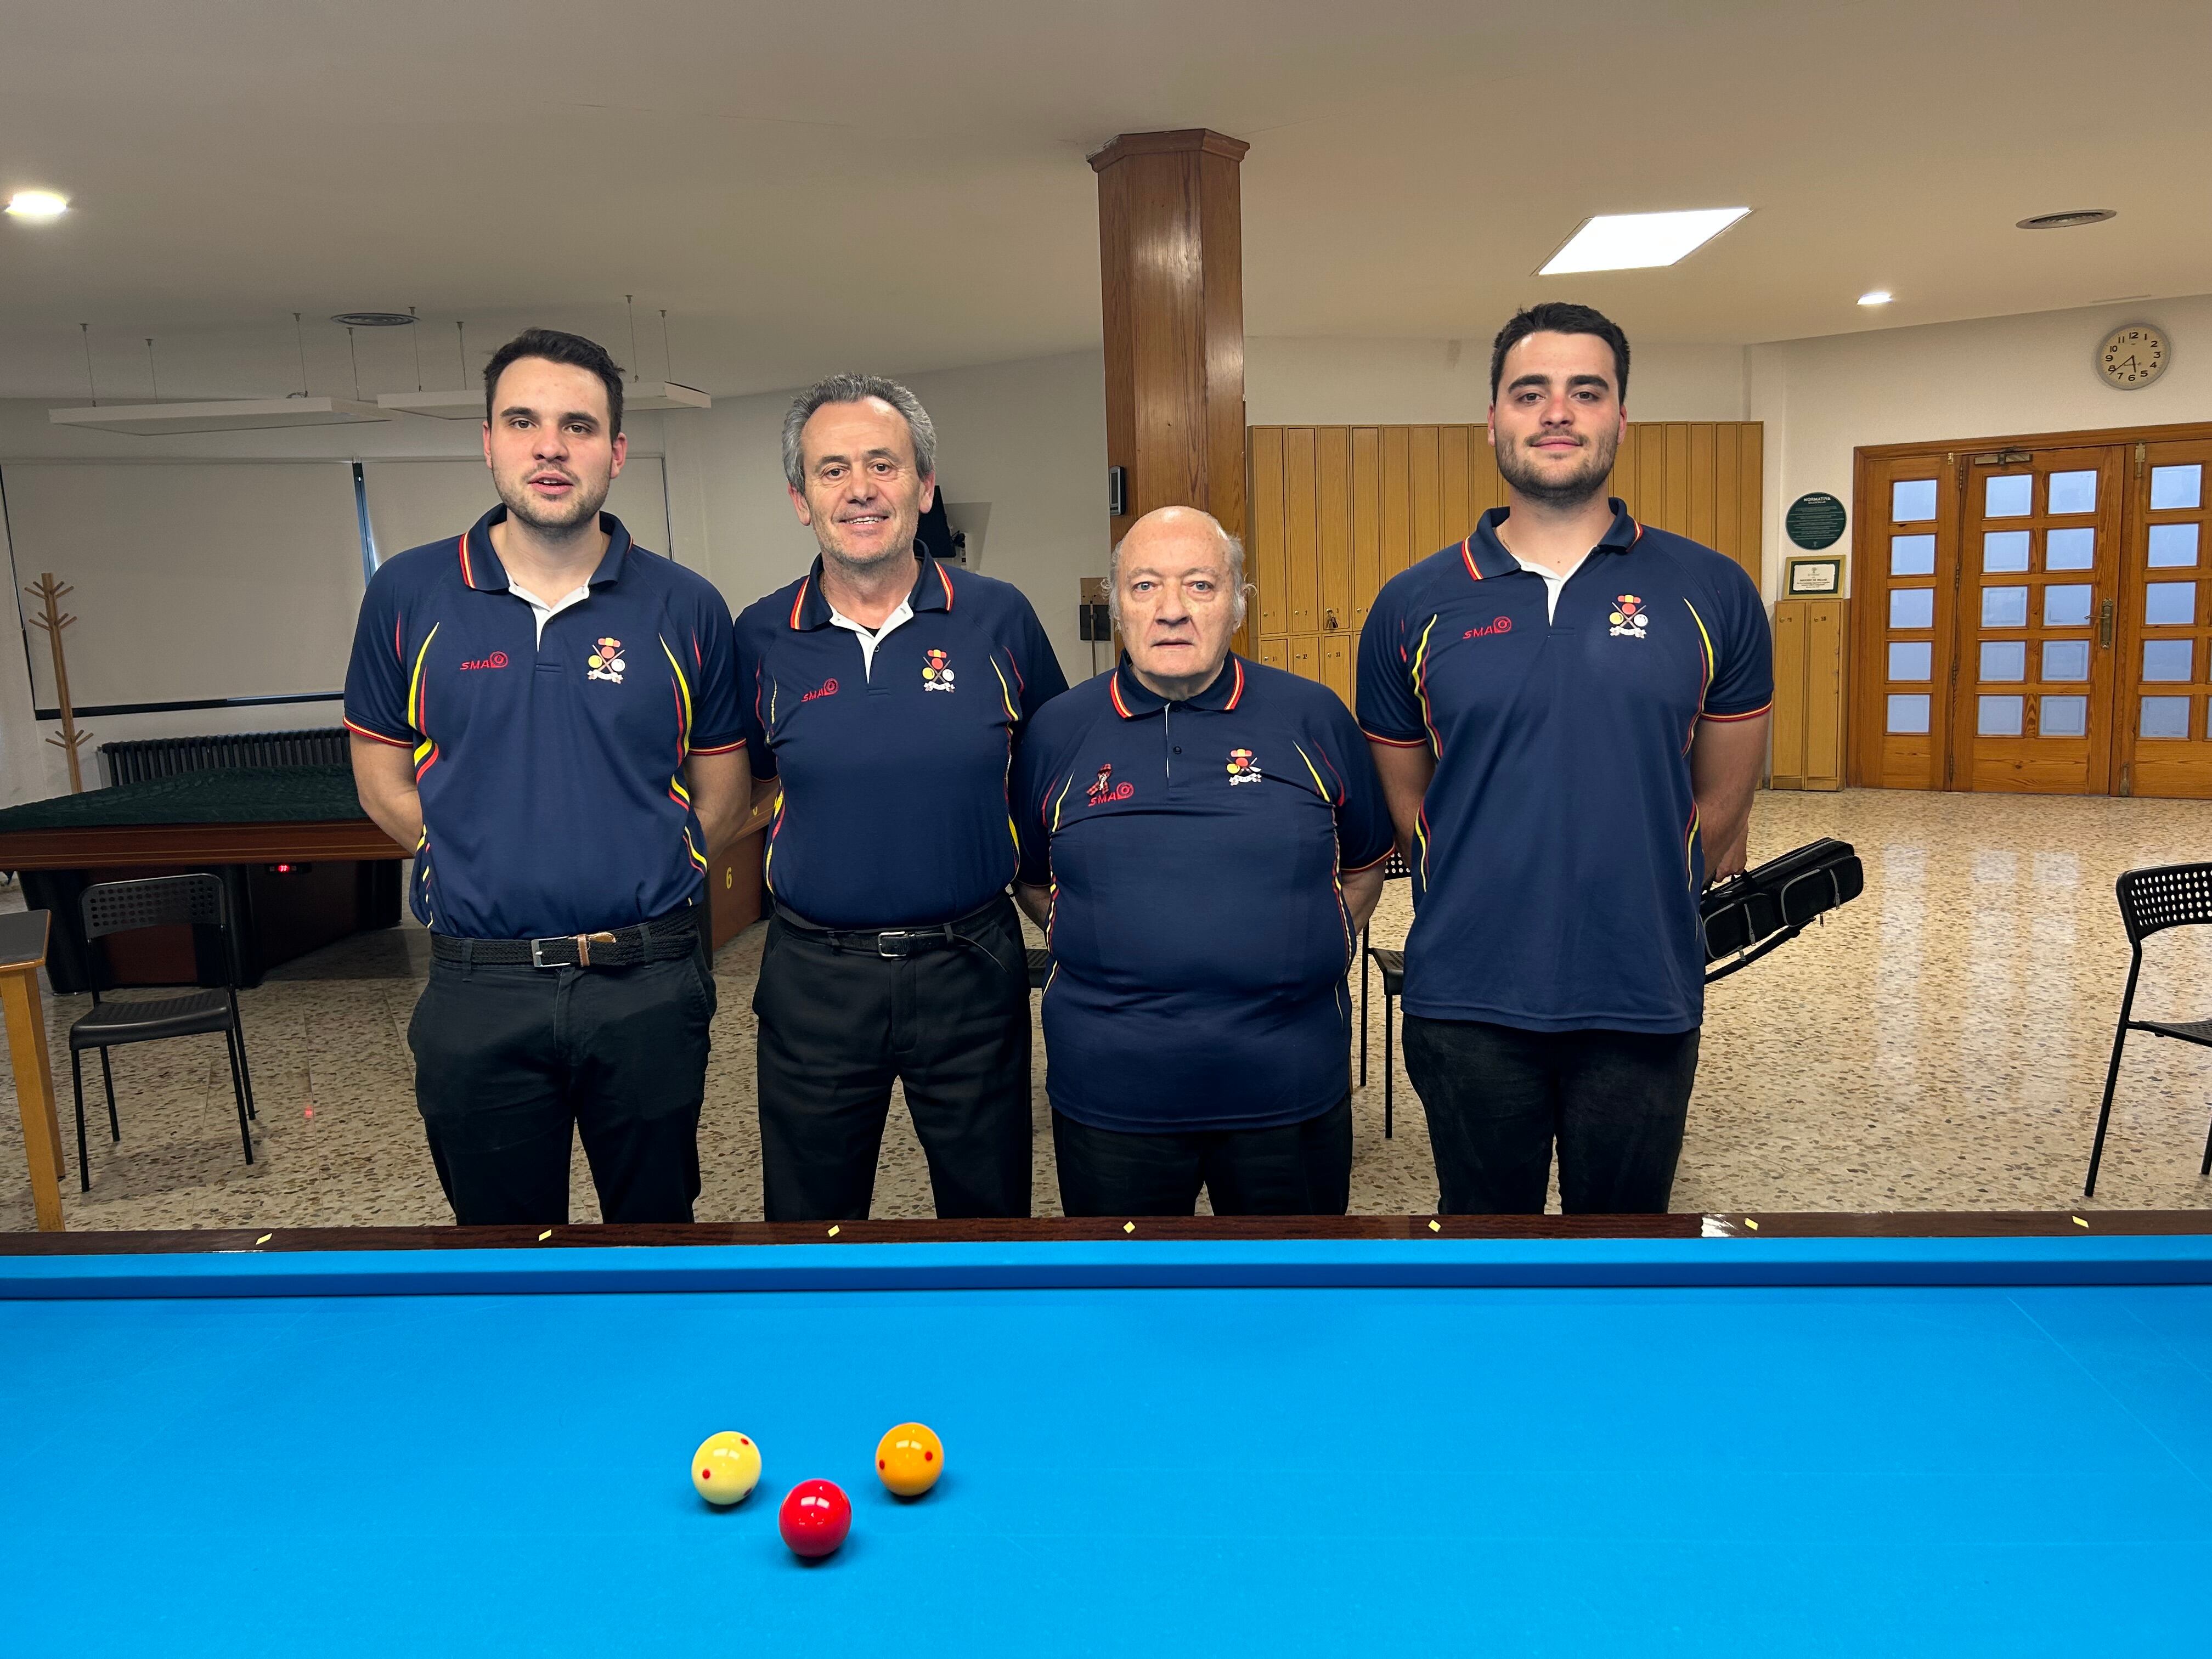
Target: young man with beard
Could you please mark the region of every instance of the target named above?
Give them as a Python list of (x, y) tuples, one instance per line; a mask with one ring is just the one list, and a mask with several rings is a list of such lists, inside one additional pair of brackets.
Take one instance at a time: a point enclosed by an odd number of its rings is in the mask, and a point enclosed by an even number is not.
[(599, 345), (572, 334), (532, 329), (502, 347), (487, 364), (484, 453), (501, 501), (465, 533), (386, 560), (365, 596), (345, 694), (354, 767), (363, 808), (399, 844), (416, 848), (411, 906), (433, 933), (431, 975), (410, 1025), (418, 1101), (440, 1181), (460, 1224), (560, 1224), (568, 1218), (571, 1136), (580, 1133), (607, 1222), (689, 1222), (700, 1183), (696, 1136), (714, 994), (704, 931), (703, 878), (710, 854), (744, 816), (743, 745), (727, 607), (706, 580), (639, 547), (603, 504), (625, 457), (621, 374)]
[(1749, 811), (1761, 769), (1771, 689), (1771, 638), (1757, 586), (1732, 560), (1686, 538), (1639, 525), (1604, 489), (1625, 426), (1629, 345), (1618, 326), (1588, 307), (1550, 302), (1517, 313), (1494, 341), (1489, 431), (1509, 504), (1485, 514), (1470, 536), (1389, 581), (1371, 610), (1361, 641), (1358, 709), (1413, 870), (1416, 918), (1407, 941), (1404, 1003), (1406, 1066), (1429, 1119), (1444, 1212), (1540, 1212), (1556, 1141), (1565, 1210), (1626, 1212), (1667, 1209), (1694, 1079), (1702, 1010), (1701, 889), (1743, 868)]
[(807, 575), (748, 607), (737, 620), (741, 698), (756, 793), (776, 799), (766, 860), (775, 911), (763, 948), (755, 1003), (765, 1218), (772, 1221), (855, 1219), (867, 1216), (891, 1085), (899, 1081), (927, 1159), (939, 1216), (1025, 1216), (1030, 1206), (1030, 995), (1024, 939), (1008, 891), (1018, 859), (1007, 788), (1015, 751), (1031, 714), (1066, 688), (1058, 661), (1027, 599), (1012, 585), (942, 565), (916, 545), (916, 530), (935, 493), (935, 428), (911, 391), (880, 377), (842, 374), (809, 386), (788, 410), (781, 437), (789, 501), (820, 549)]

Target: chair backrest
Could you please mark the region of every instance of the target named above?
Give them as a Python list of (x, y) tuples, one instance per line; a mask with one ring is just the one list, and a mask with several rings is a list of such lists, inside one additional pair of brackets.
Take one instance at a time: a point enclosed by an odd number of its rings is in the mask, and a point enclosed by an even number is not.
[(2123, 872), (2116, 884), (2118, 902), (2130, 944), (2138, 944), (2148, 935), (2176, 927), (2212, 923), (2212, 864), (2198, 863), (2147, 868)]
[(215, 874), (201, 873), (100, 884), (85, 889), (80, 901), (88, 939), (145, 927), (179, 925), (211, 926), (227, 931), (229, 924), (224, 883)]
[(1411, 866), (1401, 854), (1395, 849), (1389, 855), (1382, 872), (1385, 881), (1410, 878), (1412, 872)]

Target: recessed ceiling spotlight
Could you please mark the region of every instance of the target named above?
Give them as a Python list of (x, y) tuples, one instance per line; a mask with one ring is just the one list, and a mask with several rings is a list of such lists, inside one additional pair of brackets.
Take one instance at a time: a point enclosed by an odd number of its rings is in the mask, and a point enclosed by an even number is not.
[(1863, 307), (1877, 307), (1892, 303), (1893, 296), (1890, 290), (1875, 289), (1864, 294), (1858, 298), (1856, 303)]
[(1748, 207), (1626, 215), (1604, 215), (1589, 217), (1537, 272), (1542, 276), (1671, 266), (1749, 213)]
[(410, 325), (418, 320), (414, 315), (407, 313), (364, 311), (334, 314), (330, 319), (336, 325), (352, 327), (392, 327)]
[(67, 210), (68, 199), (55, 192), (41, 190), (27, 190), (15, 192), (3, 210), (11, 216), (31, 221), (48, 221), (58, 217)]
[(2100, 209), (2063, 211), (2033, 216), (2016, 222), (2016, 228), (2031, 230), (2075, 228), (2108, 221), (2117, 216), (2116, 210)]

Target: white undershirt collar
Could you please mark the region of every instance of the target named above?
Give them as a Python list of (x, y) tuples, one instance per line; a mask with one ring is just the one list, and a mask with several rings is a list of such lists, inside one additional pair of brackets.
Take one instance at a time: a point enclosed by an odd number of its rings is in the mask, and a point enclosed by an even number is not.
[(848, 630), (858, 635), (864, 659), (864, 679), (871, 676), (874, 652), (884, 638), (915, 617), (910, 594), (885, 620), (879, 628), (872, 629), (837, 611), (834, 605), (830, 606), (831, 624)]
[(590, 585), (587, 581), (558, 600), (549, 605), (509, 577), (509, 591), (526, 603), (532, 611), (536, 624), (537, 641), (541, 648), (544, 629), (551, 617), (587, 598), (590, 592)]

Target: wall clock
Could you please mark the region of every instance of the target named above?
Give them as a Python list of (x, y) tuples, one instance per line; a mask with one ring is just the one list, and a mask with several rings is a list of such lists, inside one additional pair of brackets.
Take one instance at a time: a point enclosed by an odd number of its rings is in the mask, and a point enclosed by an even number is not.
[(2141, 389), (2158, 379), (2166, 369), (2170, 354), (2169, 343), (2162, 330), (2148, 324), (2124, 325), (2108, 333), (2099, 349), (2098, 366), (2100, 377), (2111, 386), (2122, 390)]

